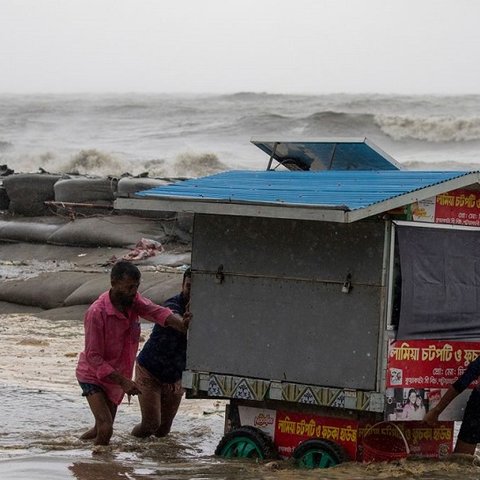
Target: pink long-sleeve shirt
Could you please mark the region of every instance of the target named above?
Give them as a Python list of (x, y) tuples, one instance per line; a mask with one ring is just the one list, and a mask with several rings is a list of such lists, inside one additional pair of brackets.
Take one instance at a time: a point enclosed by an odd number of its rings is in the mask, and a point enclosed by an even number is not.
[(169, 308), (159, 306), (137, 293), (133, 303), (127, 313), (122, 313), (112, 305), (108, 291), (101, 295), (87, 310), (84, 321), (85, 335), (85, 349), (80, 355), (76, 370), (76, 376), (79, 382), (96, 384), (102, 387), (111, 401), (117, 405), (121, 403), (124, 393), (122, 387), (106, 378), (115, 370), (127, 378), (131, 379), (139, 343), (140, 331), (140, 317), (164, 326), (167, 317), (173, 313)]

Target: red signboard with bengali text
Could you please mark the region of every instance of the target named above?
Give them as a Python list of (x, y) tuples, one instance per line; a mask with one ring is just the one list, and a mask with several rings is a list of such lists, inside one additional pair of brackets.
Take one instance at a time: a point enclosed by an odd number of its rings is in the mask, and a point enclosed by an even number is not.
[(290, 457), (298, 444), (306, 440), (314, 438), (320, 438), (333, 441), (343, 447), (351, 459), (355, 459), (357, 452), (357, 443), (358, 421), (349, 419), (326, 417), (298, 412), (291, 412), (277, 410), (274, 442), (281, 456), (286, 457)]
[(417, 221), (441, 223), (446, 224), (480, 227), (480, 191), (476, 191), (463, 189), (457, 189), (428, 199), (422, 200), (412, 205), (412, 210), (413, 220)]
[(473, 226), (480, 226), (480, 192), (476, 192), (467, 190), (460, 189), (436, 196), (435, 218), (437, 223), (443, 223)]
[[(320, 416), (306, 413), (278, 410), (276, 416), (274, 442), (280, 455), (285, 458), (290, 457), (297, 446), (308, 439), (320, 438), (331, 441), (342, 446), (351, 460), (362, 460), (363, 441), (370, 442), (373, 435), (385, 435), (380, 448), (387, 451), (392, 443), (391, 435), (400, 435), (388, 422), (381, 422), (377, 424), (360, 423), (355, 420)], [(422, 422), (396, 422), (408, 444), (410, 453), (430, 457), (442, 457), (452, 452), (453, 432), (453, 422), (439, 422), (433, 427), (427, 425)]]
[(388, 356), (386, 386), (392, 388), (400, 387), (425, 388), (446, 388), (462, 375), (469, 363), (477, 358), (480, 354), (480, 342), (471, 342), (420, 340), (412, 340), (406, 341), (399, 340), (390, 342)]
[[(408, 445), (410, 455), (420, 455), (424, 457), (439, 458), (449, 455), (452, 451), (453, 441), (453, 422), (439, 422), (433, 427), (421, 422), (396, 422), (399, 431), (392, 427), (389, 422), (382, 422), (374, 425), (368, 424), (361, 425), (358, 431), (359, 445), (369, 445), (375, 447), (383, 451), (388, 450), (388, 446), (393, 444), (393, 436), (398, 438), (402, 434)], [(362, 460), (362, 453), (363, 447), (360, 447), (357, 460)], [(376, 445), (372, 443), (371, 437), (376, 439)]]

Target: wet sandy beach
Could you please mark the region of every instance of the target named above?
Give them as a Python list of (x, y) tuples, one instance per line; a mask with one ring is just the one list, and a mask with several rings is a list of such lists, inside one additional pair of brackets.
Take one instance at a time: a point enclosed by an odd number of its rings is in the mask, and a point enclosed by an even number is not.
[[(0, 477), (11, 480), (46, 479), (109, 480), (116, 478), (141, 479), (297, 479), (320, 478), (357, 479), (389, 478), (428, 479), (479, 478), (480, 472), (469, 457), (440, 461), (411, 460), (400, 463), (367, 465), (348, 463), (329, 470), (312, 472), (299, 470), (286, 461), (273, 462), (227, 461), (213, 456), (214, 450), (223, 433), (224, 415), (224, 402), (207, 400), (183, 400), (170, 435), (164, 439), (153, 438), (141, 440), (131, 437), (129, 431), (141, 416), (135, 397), (130, 404), (125, 401), (119, 408), (111, 446), (93, 449), (91, 444), (82, 442), (78, 438), (92, 422), (91, 414), (76, 382), (74, 372), (77, 356), (83, 341), (83, 326), (80, 320), (50, 320), (22, 314), (2, 314), (0, 318), (0, 384), (2, 391), (0, 415)], [(143, 336), (148, 335), (149, 325), (143, 323)]]
[[(138, 403), (134, 397), (129, 405), (126, 400), (119, 408), (113, 439), (110, 447), (93, 449), (90, 444), (77, 439), (92, 423), (91, 414), (75, 379), (75, 367), (78, 353), (83, 347), (83, 326), (81, 321), (61, 320), (54, 321), (21, 314), (0, 315), (0, 335), (2, 339), (0, 350), (0, 381), (3, 394), (0, 418), (0, 472), (3, 478), (104, 478), (92, 474), (104, 460), (114, 466), (118, 460), (123, 465), (137, 458), (152, 456), (163, 462), (180, 461), (188, 462), (192, 458), (211, 454), (223, 428), (223, 402), (184, 400), (175, 423), (174, 433), (166, 440), (150, 439), (140, 441), (130, 436), (129, 431), (140, 418)], [(79, 465), (85, 461), (89, 465), (84, 476)], [(133, 469), (142, 468), (144, 462), (137, 459)], [(149, 325), (144, 325), (145, 337), (148, 333)]]

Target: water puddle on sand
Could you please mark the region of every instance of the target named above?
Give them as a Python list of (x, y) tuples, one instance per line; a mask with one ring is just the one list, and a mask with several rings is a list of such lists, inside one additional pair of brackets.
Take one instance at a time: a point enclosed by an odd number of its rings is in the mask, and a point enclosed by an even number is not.
[(72, 271), (76, 266), (71, 262), (59, 260), (53, 260), (41, 261), (33, 259), (29, 261), (11, 260), (0, 260), (0, 278), (4, 280), (23, 278), (24, 279), (35, 277), (44, 272)]
[(212, 455), (223, 431), (223, 404), (209, 401), (184, 400), (174, 423), (173, 432), (165, 439), (152, 438), (140, 440), (130, 436), (129, 431), (139, 418), (138, 404), (120, 405), (111, 446), (92, 449), (90, 444), (78, 440), (79, 435), (91, 425), (91, 415), (84, 399), (73, 392), (58, 392), (6, 385), (2, 385), (2, 407), (0, 411), (0, 478), (9, 480), (56, 479), (98, 480), (126, 479), (135, 480), (155, 479), (270, 480), (335, 479), (345, 480), (366, 479), (418, 479), (427, 480), (456, 479), (471, 480), (480, 478), (480, 468), (473, 465), (471, 458), (460, 457), (442, 461), (410, 460), (399, 463), (363, 464), (350, 462), (328, 470), (309, 471), (296, 469), (289, 461), (259, 462), (221, 459)]
[(122, 454), (106, 453), (92, 455), (91, 451), (82, 450), (57, 453), (49, 452), (41, 454), (21, 455), (0, 461), (0, 477), (11, 480), (43, 479), (54, 480), (58, 479), (97, 480), (129, 479), (134, 480), (158, 479), (185, 480), (189, 479), (214, 480), (292, 480), (327, 479), (331, 480), (390, 479), (454, 480), (459, 478), (471, 480), (479, 478), (478, 469), (466, 463), (458, 462), (425, 462), (408, 461), (401, 464), (379, 464), (373, 465), (347, 464), (325, 470), (308, 471), (296, 469), (287, 462), (271, 463), (258, 463), (246, 461), (231, 460), (227, 461), (211, 457), (169, 460), (137, 454), (131, 454), (127, 456)]

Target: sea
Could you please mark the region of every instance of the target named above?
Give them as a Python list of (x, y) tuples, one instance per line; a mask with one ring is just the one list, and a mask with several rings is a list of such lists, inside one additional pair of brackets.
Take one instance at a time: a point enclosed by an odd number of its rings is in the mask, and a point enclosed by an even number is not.
[[(296, 95), (241, 92), (233, 94), (70, 94), (0, 95), (0, 171), (74, 173), (103, 176), (146, 175), (153, 177), (196, 177), (232, 169), (265, 169), (270, 158), (250, 140), (276, 141), (366, 137), (407, 169), (426, 170), (480, 170), (480, 95), (456, 96), (417, 95), (411, 96), (364, 94)], [(83, 332), (81, 323), (40, 319), (26, 315), (0, 314), (0, 479), (6, 480), (49, 479), (106, 480), (195, 479), (210, 480), (391, 479), (479, 479), (478, 458), (455, 456), (440, 460), (415, 459), (379, 464), (347, 463), (331, 469), (314, 471), (300, 470), (287, 461), (260, 462), (241, 460), (224, 460), (212, 455), (223, 433), (225, 402), (184, 399), (170, 435), (165, 439), (135, 439), (128, 434), (141, 415), (135, 398), (119, 407), (111, 446), (96, 448), (77, 439), (92, 423), (91, 414), (75, 383), (74, 370), (77, 354), (82, 348)]]
[(0, 95), (0, 163), (17, 172), (36, 172), (40, 169), (55, 173), (75, 173), (97, 175), (147, 174), (153, 177), (194, 177), (232, 169), (266, 169), (268, 156), (250, 142), (252, 138), (268, 141), (345, 138), (367, 138), (408, 169), (463, 170), (478, 169), (480, 162), (480, 95), (454, 96), (405, 96), (364, 94), (296, 95), (240, 92), (226, 95), (109, 94), (55, 95)]

